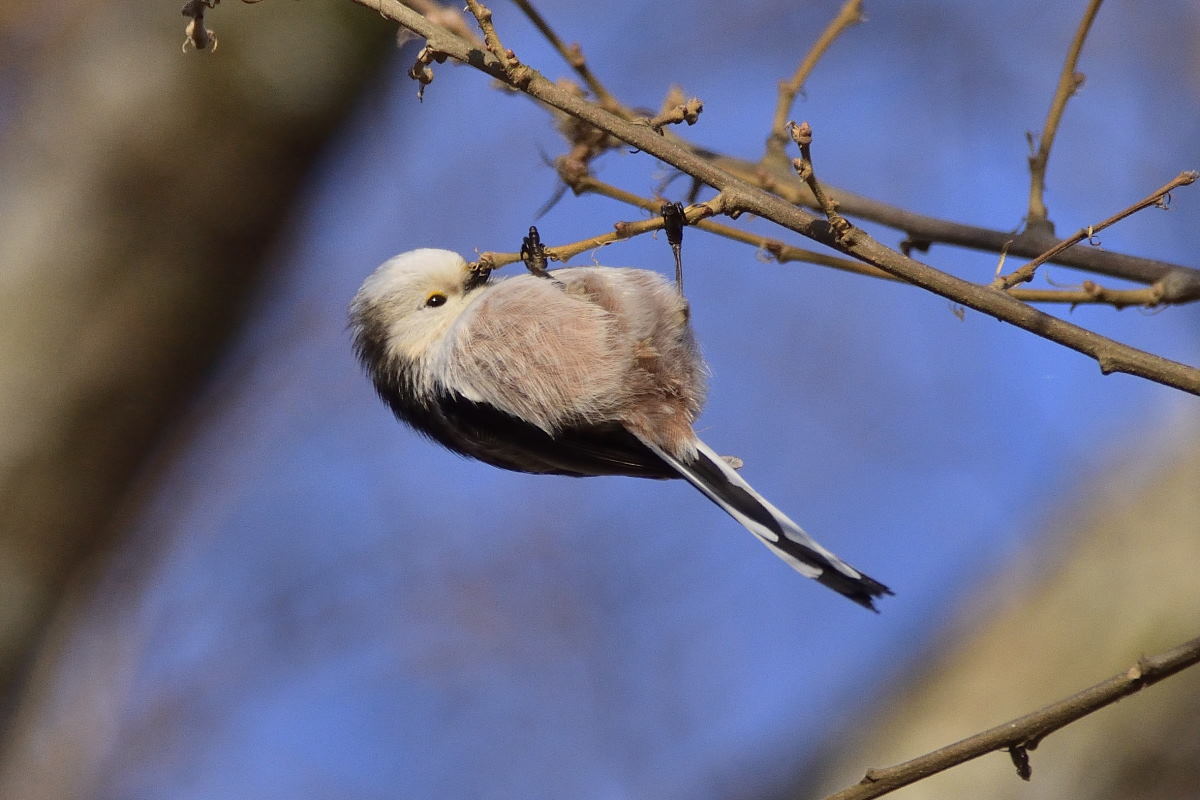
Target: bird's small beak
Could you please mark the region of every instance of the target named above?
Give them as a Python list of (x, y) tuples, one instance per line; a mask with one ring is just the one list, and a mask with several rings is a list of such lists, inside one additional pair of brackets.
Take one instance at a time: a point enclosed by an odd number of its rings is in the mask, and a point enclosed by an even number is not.
[(485, 284), (488, 280), (492, 271), (491, 262), (485, 259), (481, 259), (480, 261), (469, 263), (466, 267), (467, 274), (464, 281), (464, 290), (469, 292)]

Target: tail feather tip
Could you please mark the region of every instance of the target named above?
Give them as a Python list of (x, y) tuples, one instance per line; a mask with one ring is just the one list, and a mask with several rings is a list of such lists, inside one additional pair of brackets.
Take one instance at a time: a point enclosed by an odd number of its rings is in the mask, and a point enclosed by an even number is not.
[(894, 596), (894, 592), (887, 586), (861, 573), (859, 579), (853, 579), (834, 570), (828, 570), (816, 580), (872, 612), (879, 613), (875, 605), (875, 599), (887, 596)]

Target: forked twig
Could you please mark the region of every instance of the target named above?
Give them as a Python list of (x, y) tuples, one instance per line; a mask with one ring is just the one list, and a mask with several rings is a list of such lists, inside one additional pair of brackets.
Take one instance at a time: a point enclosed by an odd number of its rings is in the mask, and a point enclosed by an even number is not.
[(999, 276), (990, 284), (991, 288), (1006, 290), (1020, 283), (1030, 281), (1039, 266), (1065, 250), (1086, 239), (1090, 239), (1102, 230), (1148, 206), (1161, 204), (1173, 189), (1193, 183), (1200, 174), (1194, 171), (1187, 171), (1181, 173), (1170, 182), (1142, 200), (1120, 211), (1097, 224), (1083, 228), (1032, 260), (1007, 275)]

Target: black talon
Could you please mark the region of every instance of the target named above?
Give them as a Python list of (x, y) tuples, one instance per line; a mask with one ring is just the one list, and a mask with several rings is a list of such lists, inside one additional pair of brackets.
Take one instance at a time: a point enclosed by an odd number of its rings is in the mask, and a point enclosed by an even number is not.
[(675, 261), (677, 290), (683, 294), (683, 278), (681, 254), (683, 235), (683, 229), (687, 223), (683, 205), (677, 202), (665, 202), (660, 209), (668, 242), (671, 246)]
[(553, 279), (546, 268), (548, 259), (545, 246), (541, 242), (539, 232), (535, 226), (530, 226), (528, 235), (522, 239), (522, 244), (520, 252), (521, 259), (529, 272), (538, 277)]

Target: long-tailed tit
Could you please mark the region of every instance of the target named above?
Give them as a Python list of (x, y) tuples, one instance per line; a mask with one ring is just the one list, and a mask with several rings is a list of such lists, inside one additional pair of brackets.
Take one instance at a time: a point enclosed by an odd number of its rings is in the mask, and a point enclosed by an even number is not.
[(616, 475), (689, 481), (793, 568), (868, 608), (890, 589), (840, 560), (760, 495), (723, 459), (698, 438), (692, 426), (705, 398), (705, 369), (689, 326), (687, 304), (675, 287), (657, 273), (640, 269), (597, 267), (552, 270), (546, 279), (530, 273), (489, 282), (487, 272), (471, 268), (456, 252), (421, 248), (391, 258), (366, 279), (350, 308), (355, 348), (382, 398), (402, 421), (454, 451), (506, 469), (532, 473), (578, 476)]

